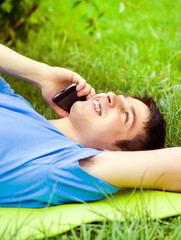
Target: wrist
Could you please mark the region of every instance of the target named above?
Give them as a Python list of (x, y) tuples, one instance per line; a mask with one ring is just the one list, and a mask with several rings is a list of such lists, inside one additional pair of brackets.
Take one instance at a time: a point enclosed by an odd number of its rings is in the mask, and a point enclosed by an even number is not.
[(52, 67), (44, 63), (42, 63), (38, 62), (38, 64), (36, 63), (35, 67), (32, 74), (31, 75), (27, 77), (27, 81), (31, 83), (41, 89), (42, 89), (45, 84), (46, 86), (46, 81), (48, 78), (49, 72), (50, 72)]

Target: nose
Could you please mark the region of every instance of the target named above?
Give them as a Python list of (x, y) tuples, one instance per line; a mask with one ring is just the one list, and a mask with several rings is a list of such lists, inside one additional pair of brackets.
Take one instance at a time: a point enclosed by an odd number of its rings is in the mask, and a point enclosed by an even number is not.
[(114, 107), (116, 103), (116, 98), (117, 96), (112, 92), (108, 92), (107, 94), (109, 105), (110, 107)]
[(112, 92), (108, 92), (107, 94), (110, 108), (111, 107), (114, 107), (119, 105), (119, 107), (123, 107), (124, 103), (124, 99), (122, 98), (125, 98), (120, 96), (122, 95), (119, 96)]

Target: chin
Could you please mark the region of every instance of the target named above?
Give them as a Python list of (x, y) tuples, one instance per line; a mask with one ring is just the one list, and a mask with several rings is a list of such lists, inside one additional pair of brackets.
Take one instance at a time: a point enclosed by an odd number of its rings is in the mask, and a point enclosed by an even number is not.
[(80, 108), (79, 105), (80, 105), (80, 101), (76, 101), (72, 106), (70, 110), (70, 113), (76, 111)]
[(70, 115), (69, 115), (72, 120), (72, 123), (78, 125), (76, 124), (81, 124), (79, 123), (83, 121), (81, 120), (84, 120), (85, 112), (83, 105), (81, 101), (76, 101), (78, 102), (75, 102), (72, 106), (70, 110)]

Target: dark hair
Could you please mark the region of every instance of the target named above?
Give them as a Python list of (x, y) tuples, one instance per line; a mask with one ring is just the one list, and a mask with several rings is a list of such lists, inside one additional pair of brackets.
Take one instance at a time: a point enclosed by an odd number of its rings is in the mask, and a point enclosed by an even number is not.
[(143, 97), (134, 96), (132, 97), (141, 101), (146, 105), (147, 105), (150, 111), (150, 116), (148, 121), (144, 123), (144, 133), (138, 133), (137, 136), (130, 140), (119, 140), (114, 144), (118, 147), (123, 151), (131, 151), (148, 150), (159, 149), (164, 147), (165, 138), (166, 134), (166, 122), (163, 117), (158, 108), (152, 97), (148, 97), (147, 94)]

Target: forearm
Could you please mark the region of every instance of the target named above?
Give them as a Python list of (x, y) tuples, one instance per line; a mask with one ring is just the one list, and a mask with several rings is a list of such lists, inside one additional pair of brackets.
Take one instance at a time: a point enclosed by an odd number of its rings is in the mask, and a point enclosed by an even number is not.
[(170, 191), (176, 191), (181, 192), (181, 147), (176, 148), (170, 148), (151, 151), (125, 152), (104, 152), (96, 156), (93, 160), (94, 164), (92, 166), (90, 173), (117, 187), (138, 187), (158, 189), (162, 189)]
[(42, 77), (46, 75), (46, 70), (48, 66), (48, 65), (35, 61), (29, 58), (25, 57), (1, 44), (0, 45), (0, 72), (22, 79), (31, 83), (38, 87), (42, 86), (41, 85), (41, 82), (44, 77)]

